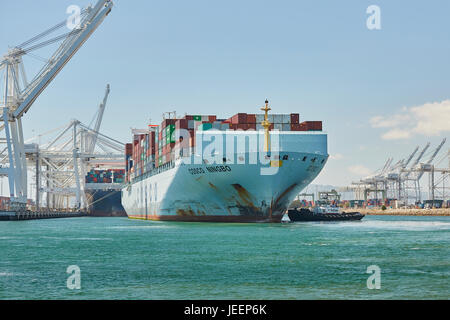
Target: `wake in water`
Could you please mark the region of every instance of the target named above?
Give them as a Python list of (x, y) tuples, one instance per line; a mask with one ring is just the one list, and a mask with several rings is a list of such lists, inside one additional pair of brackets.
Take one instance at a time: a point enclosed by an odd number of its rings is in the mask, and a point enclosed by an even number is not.
[(422, 231), (445, 230), (450, 230), (450, 222), (440, 221), (412, 221), (414, 220), (406, 221), (386, 221), (368, 220), (364, 220), (366, 221), (354, 222), (323, 223), (315, 223), (312, 225), (320, 227), (341, 228), (349, 228), (380, 229), (391, 230)]

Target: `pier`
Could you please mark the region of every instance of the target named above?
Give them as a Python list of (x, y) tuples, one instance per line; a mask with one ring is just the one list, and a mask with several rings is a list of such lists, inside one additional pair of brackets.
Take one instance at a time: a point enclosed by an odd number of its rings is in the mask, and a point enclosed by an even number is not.
[(78, 211), (69, 212), (59, 211), (30, 211), (27, 210), (23, 211), (0, 211), (0, 221), (12, 221), (29, 220), (44, 219), (63, 218), (67, 218), (88, 216), (88, 212)]

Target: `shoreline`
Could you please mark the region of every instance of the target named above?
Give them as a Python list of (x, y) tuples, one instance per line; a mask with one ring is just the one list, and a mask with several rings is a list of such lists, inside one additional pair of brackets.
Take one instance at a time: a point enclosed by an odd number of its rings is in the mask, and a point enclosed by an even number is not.
[[(354, 209), (354, 210), (366, 215), (391, 215), (396, 216), (394, 215), (403, 216), (450, 216), (450, 208), (432, 209), (390, 209), (382, 210), (378, 208), (376, 209), (367, 209), (362, 208), (358, 209)], [(349, 211), (351, 210), (345, 209), (343, 211)]]

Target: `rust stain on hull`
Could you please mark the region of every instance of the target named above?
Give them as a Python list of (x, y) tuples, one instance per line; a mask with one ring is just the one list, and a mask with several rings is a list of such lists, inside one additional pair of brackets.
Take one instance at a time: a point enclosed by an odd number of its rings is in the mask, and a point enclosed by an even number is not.
[(277, 211), (281, 206), (280, 201), (288, 195), (297, 185), (297, 183), (294, 183), (285, 190), (277, 197), (275, 201), (272, 200), (271, 206), (270, 210), (272, 211), (270, 212)]
[[(163, 216), (155, 215), (149, 215), (146, 220), (163, 221), (169, 221), (192, 222), (219, 222), (242, 223), (267, 222), (279, 223), (282, 219), (282, 215), (270, 218), (267, 216), (262, 217), (253, 215), (245, 216), (237, 215), (233, 216), (229, 215), (213, 216), (190, 216), (168, 215), (161, 215)], [(145, 216), (129, 215), (129, 218), (134, 219), (140, 219), (145, 220)]]
[(218, 191), (218, 189), (215, 185), (210, 182), (208, 182), (209, 186), (215, 190)]
[(242, 206), (237, 200), (238, 207), (243, 208), (245, 208), (247, 212), (248, 211), (256, 213), (261, 213), (261, 209), (254, 205), (254, 204), (249, 193), (242, 185), (238, 184), (232, 184), (233, 188), (238, 192), (239, 197), (245, 205), (246, 206)]
[(190, 208), (186, 210), (182, 209), (177, 209), (176, 212), (178, 216), (194, 216), (195, 214), (195, 212)]

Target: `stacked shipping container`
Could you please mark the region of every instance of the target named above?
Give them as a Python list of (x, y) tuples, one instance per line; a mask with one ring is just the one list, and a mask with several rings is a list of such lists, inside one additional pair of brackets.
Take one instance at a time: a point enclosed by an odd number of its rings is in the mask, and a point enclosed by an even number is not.
[[(181, 144), (181, 152), (196, 145), (195, 138), (195, 132), (198, 130), (263, 130), (261, 123), (264, 119), (264, 114), (256, 114), (238, 113), (233, 116), (225, 120), (219, 119), (214, 115), (186, 115), (180, 119), (164, 119), (160, 126), (151, 125), (146, 133), (134, 135), (133, 143), (126, 146), (126, 177), (128, 182), (133, 176), (137, 177), (157, 167), (164, 165), (173, 159), (173, 152), (176, 145)], [(307, 121), (300, 123), (299, 113), (292, 113), (290, 114), (272, 114), (268, 115), (268, 119), (271, 124), (270, 129), (282, 131), (322, 131), (322, 121)], [(183, 137), (175, 137), (175, 131), (181, 129), (187, 130), (189, 134), (189, 142), (183, 141)]]
[(86, 175), (85, 179), (85, 183), (124, 183), (125, 179), (125, 169), (115, 169), (99, 170), (93, 169)]

